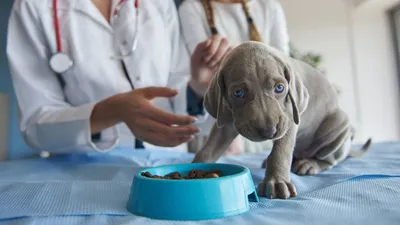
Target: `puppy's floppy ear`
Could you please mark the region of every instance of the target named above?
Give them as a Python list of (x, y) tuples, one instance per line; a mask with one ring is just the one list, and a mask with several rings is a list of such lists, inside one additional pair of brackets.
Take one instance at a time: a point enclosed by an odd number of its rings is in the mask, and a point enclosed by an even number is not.
[(299, 115), (299, 111), (295, 100), (294, 99), (293, 94), (292, 96), (292, 92), (293, 91), (289, 90), (288, 94), (291, 101), (293, 115), (293, 119), (296, 125), (299, 125), (300, 116)]
[(226, 90), (224, 78), (223, 74), (219, 70), (214, 77), (209, 87), (204, 99), (204, 104), (206, 109), (212, 117), (216, 118), (216, 123), (218, 128), (222, 128), (224, 125), (233, 121), (232, 111), (230, 110), (226, 101), (224, 97)]
[(300, 122), (300, 116), (305, 110), (307, 106), (308, 102), (309, 95), (307, 90), (302, 82), (297, 78), (296, 78), (294, 73), (289, 65), (285, 65), (284, 70), (284, 75), (289, 85), (288, 86), (289, 90), (288, 91), (288, 97), (291, 103), (293, 116), (293, 120), (297, 126)]

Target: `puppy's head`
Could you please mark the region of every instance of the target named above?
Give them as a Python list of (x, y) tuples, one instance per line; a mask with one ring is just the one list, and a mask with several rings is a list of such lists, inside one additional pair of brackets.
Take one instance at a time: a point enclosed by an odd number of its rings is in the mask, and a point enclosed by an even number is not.
[(233, 123), (235, 128), (239, 134), (252, 141), (257, 142), (267, 140), (272, 140), (281, 138), (293, 124), (299, 124), (299, 111), (293, 93), (294, 85), (292, 81), (294, 78), (289, 66), (278, 52), (263, 44), (256, 42), (246, 42), (234, 48), (231, 52), (224, 60), (219, 71), (214, 78), (205, 97), (205, 106), (207, 110), (216, 120), (217, 126), (221, 127), (229, 123)]

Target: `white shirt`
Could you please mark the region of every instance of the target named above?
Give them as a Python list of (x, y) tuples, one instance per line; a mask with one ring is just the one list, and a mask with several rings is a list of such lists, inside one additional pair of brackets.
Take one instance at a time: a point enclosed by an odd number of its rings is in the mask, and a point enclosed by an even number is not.
[[(45, 151), (69, 153), (97, 151), (104, 152), (119, 145), (133, 148), (135, 138), (125, 124), (119, 124), (103, 131), (101, 141), (95, 143), (91, 140), (90, 117), (95, 103), (115, 94), (130, 91), (131, 87), (123, 72), (121, 61), (110, 58), (130, 50), (136, 31), (136, 15), (133, 0), (126, 1), (118, 17), (113, 17), (110, 25), (91, 0), (58, 0), (58, 10), (63, 49), (73, 60), (74, 66), (61, 76), (67, 85), (62, 89), (56, 75), (49, 66), (49, 58), (57, 51), (53, 15), (53, 7), (52, 0), (15, 0), (9, 23), (7, 53), (14, 86), (20, 110), (20, 129), (27, 143), (33, 148)], [(167, 111), (183, 115), (186, 114), (186, 89), (189, 76), (189, 55), (180, 36), (179, 23), (176, 8), (172, 0), (141, 0), (139, 6), (139, 17), (140, 29), (137, 50), (124, 60), (130, 77), (135, 88), (154, 86), (166, 86), (179, 89), (179, 95), (171, 100), (162, 98), (154, 101), (156, 105)], [(173, 148), (166, 149), (186, 151), (186, 144)], [(144, 142), (146, 148), (155, 147)], [(113, 4), (114, 8), (119, 0), (114, 0)]]
[[(282, 51), (287, 54), (289, 53), (289, 38), (285, 16), (282, 8), (280, 4), (277, 0), (248, 0), (248, 4), (249, 10), (254, 22), (258, 29), (265, 43), (270, 45)], [(223, 3), (215, 1), (210, 1), (213, 7), (215, 24), (218, 31), (221, 36), (228, 38), (231, 43), (235, 46), (249, 40), (249, 26), (241, 3)], [(186, 0), (179, 6), (179, 15), (182, 27), (182, 30), (185, 41), (192, 54), (197, 44), (205, 40), (211, 36), (211, 32), (209, 28), (206, 15), (203, 6), (199, 0)]]

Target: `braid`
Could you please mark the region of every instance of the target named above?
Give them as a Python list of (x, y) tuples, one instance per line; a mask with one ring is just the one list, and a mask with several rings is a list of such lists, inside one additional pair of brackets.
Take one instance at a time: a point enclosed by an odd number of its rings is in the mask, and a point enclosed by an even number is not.
[(218, 32), (215, 25), (214, 14), (212, 6), (210, 0), (201, 0), (201, 2), (205, 11), (209, 27), (211, 31), (212, 35), (218, 34)]
[[(237, 0), (232, 2), (241, 3), (242, 3), (242, 7), (249, 25), (249, 39), (253, 41), (263, 42), (263, 41), (259, 32), (254, 22), (249, 9), (247, 0)], [(215, 24), (213, 8), (212, 7), (211, 0), (200, 0), (203, 6), (207, 19), (209, 27), (211, 31), (212, 35), (218, 34), (218, 31)], [(214, 0), (217, 1), (219, 0)]]
[(245, 14), (247, 18), (247, 21), (249, 25), (249, 36), (250, 40), (254, 41), (263, 42), (263, 41), (259, 32), (256, 26), (250, 13), (250, 11), (248, 7), (247, 0), (241, 0), (243, 9)]

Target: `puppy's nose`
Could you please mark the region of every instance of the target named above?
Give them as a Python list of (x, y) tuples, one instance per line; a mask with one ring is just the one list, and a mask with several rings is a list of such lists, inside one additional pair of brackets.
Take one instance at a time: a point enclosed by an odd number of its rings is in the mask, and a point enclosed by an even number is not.
[(270, 139), (274, 138), (277, 132), (277, 130), (275, 126), (271, 126), (267, 127), (257, 127), (256, 130), (258, 134), (259, 134), (261, 138), (266, 139)]

